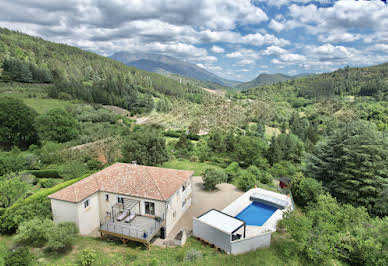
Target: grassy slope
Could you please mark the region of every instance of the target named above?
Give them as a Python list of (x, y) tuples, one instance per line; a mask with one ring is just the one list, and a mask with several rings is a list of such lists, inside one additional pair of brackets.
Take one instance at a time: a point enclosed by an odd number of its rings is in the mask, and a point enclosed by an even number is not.
[(12, 83), (8, 83), (0, 82), (0, 97), (11, 97), (21, 99), (21, 100), (40, 114), (44, 113), (51, 109), (58, 108), (65, 108), (65, 106), (73, 104), (71, 102), (57, 99), (53, 99), (47, 98), (47, 85), (35, 84)]
[[(183, 248), (178, 247), (174, 248), (164, 248), (153, 246), (149, 250), (145, 250), (142, 245), (130, 242), (125, 246), (118, 241), (110, 241), (87, 237), (78, 237), (72, 250), (66, 254), (56, 255), (49, 255), (42, 249), (36, 248), (32, 249), (35, 259), (33, 265), (76, 265), (79, 261), (78, 252), (83, 249), (87, 248), (95, 251), (97, 255), (94, 265), (307, 265), (305, 262), (297, 258), (286, 258), (280, 254), (279, 244), (277, 240), (283, 237), (281, 234), (275, 234), (270, 248), (262, 249), (242, 255), (234, 256), (230, 256), (219, 252), (215, 249), (201, 243), (193, 238), (189, 238), (186, 244)], [(12, 247), (12, 238), (8, 236), (0, 236), (0, 255), (5, 253), (4, 246)], [(201, 252), (201, 257), (195, 260), (191, 261), (181, 258), (186, 256), (192, 249)], [(337, 262), (334, 262), (330, 265), (341, 265)]]
[(192, 162), (188, 160), (171, 160), (162, 164), (162, 167), (183, 170), (187, 170), (194, 171), (194, 176), (196, 176), (200, 175), (208, 168), (214, 168), (221, 169), (221, 167), (207, 163), (203, 162)]

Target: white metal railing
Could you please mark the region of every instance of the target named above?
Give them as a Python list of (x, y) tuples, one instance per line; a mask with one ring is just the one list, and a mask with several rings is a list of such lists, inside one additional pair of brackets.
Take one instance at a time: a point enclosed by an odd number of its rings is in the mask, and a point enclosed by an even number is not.
[(146, 228), (146, 229), (128, 225), (121, 225), (121, 224), (110, 221), (100, 225), (100, 229), (105, 231), (119, 234), (136, 238), (147, 240), (147, 241), (151, 239), (155, 234), (160, 227), (162, 223), (162, 221), (159, 222), (155, 220), (155, 223)]

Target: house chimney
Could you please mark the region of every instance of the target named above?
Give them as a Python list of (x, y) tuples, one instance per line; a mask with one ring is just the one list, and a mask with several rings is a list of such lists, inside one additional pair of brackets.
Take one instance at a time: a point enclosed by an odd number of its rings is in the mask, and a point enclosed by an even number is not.
[(132, 161), (132, 165), (137, 165), (136, 161)]

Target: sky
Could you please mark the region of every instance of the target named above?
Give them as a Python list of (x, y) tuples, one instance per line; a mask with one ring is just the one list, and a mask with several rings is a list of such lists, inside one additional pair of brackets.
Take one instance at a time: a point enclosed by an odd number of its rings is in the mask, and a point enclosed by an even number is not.
[(261, 73), (280, 73), (292, 75), (303, 73), (315, 73), (328, 72), (346, 66), (362, 66), (388, 62), (388, 6), (385, 1), (325, 0), (314, 1), (302, 0), (110, 0), (40, 0), (0, 0), (0, 26), (19, 31), (59, 43), (64, 43), (107, 56), (119, 51), (161, 53), (182, 59), (198, 65), (224, 78), (243, 81), (251, 80)]

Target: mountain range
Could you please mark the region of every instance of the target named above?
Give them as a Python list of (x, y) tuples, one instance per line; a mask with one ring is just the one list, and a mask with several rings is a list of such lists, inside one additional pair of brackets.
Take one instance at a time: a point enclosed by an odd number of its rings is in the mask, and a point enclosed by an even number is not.
[(210, 72), (203, 68), (191, 63), (173, 57), (160, 54), (144, 53), (134, 53), (122, 51), (121, 52), (117, 52), (108, 57), (121, 62), (129, 66), (132, 66), (146, 71), (153, 72), (166, 75), (167, 74), (174, 74), (202, 81), (207, 81), (216, 83), (220, 84), (224, 86), (233, 86), (241, 83), (240, 81), (228, 80), (220, 77)]

